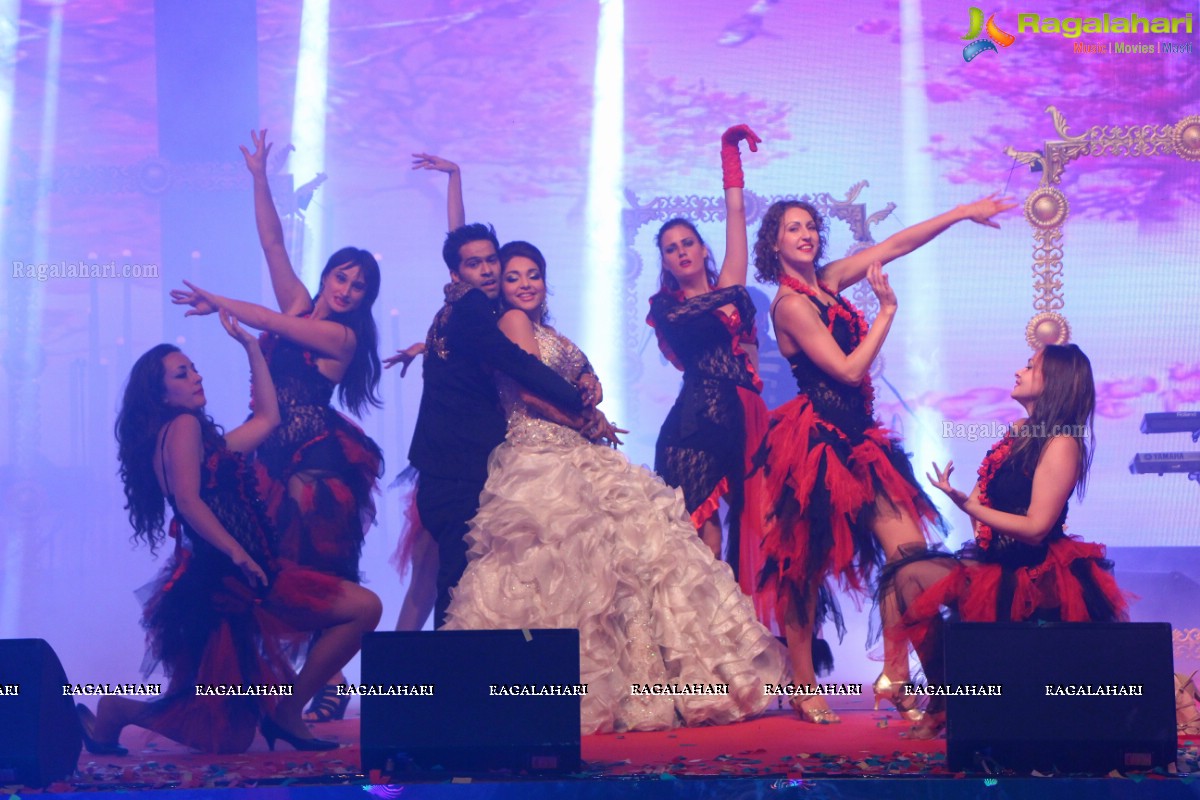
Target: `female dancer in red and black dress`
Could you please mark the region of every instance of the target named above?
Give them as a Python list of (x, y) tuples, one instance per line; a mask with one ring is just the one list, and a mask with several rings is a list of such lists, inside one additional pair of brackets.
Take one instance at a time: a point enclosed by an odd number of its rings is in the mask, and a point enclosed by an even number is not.
[(760, 140), (746, 125), (729, 128), (721, 137), (726, 209), (726, 253), (719, 276), (712, 267), (712, 256), (694, 225), (683, 218), (668, 220), (655, 237), (661, 257), (660, 291), (651, 298), (647, 321), (655, 330), (662, 353), (683, 372), (683, 386), (661, 429), (656, 445), (655, 470), (669, 485), (682, 488), (689, 514), (701, 537), (717, 558), (721, 558), (721, 526), (718, 509), (721, 498), (728, 500), (730, 533), (726, 556), (747, 595), (753, 586), (753, 550), (761, 537), (755, 479), (747, 480), (749, 458), (765, 434), (766, 410), (756, 369), (757, 347), (754, 306), (745, 288), (748, 258), (742, 170), (738, 145), (744, 138), (755, 151)]
[[(175, 554), (148, 595), (143, 620), (149, 636), (148, 670), (161, 664), (170, 682), (164, 697), (149, 704), (115, 696), (101, 699), (95, 716), (83, 705), (78, 706), (89, 752), (101, 754), (124, 754), (117, 741), (125, 724), (144, 726), (182, 743), (209, 752), (245, 752), (259, 723), (271, 749), (279, 738), (302, 750), (330, 750), (338, 744), (313, 738), (300, 718), (305, 702), (358, 651), (362, 635), (376, 627), (382, 608), (376, 595), (352, 583), (289, 563), (278, 557), (273, 529), (258, 494), (256, 474), (244, 460), (279, 423), (279, 411), (268, 369), (257, 341), (241, 330), (234, 318), (221, 314), (226, 330), (246, 348), (251, 367), (254, 414), (247, 422), (223, 435), (206, 414), (201, 378), (191, 361), (173, 345), (157, 345), (138, 359), (131, 372), (116, 426), (122, 477), (134, 539), (147, 542), (153, 550), (163, 542), (164, 498), (175, 514), (169, 534), (176, 539)], [(290, 631), (322, 629), (299, 675), (293, 674), (282, 647)], [(198, 696), (196, 686), (259, 687), (294, 684), (291, 696)]]
[[(952, 462), (942, 471), (935, 463), (933, 483), (971, 517), (975, 539), (955, 555), (917, 550), (884, 570), (880, 597), (902, 611), (904, 626), (885, 630), (885, 635), (910, 638), (922, 661), (929, 683), (943, 683), (941, 650), (942, 608), (951, 608), (962, 621), (1108, 622), (1126, 619), (1126, 601), (1111, 574), (1104, 547), (1067, 536), (1064, 529), (1071, 492), (1083, 495), (1092, 456), (1095, 391), (1090, 362), (1077, 345), (1048, 346), (1019, 371), (1012, 395), (1027, 412), (988, 453), (978, 471), (979, 478), (970, 496), (951, 486)], [(917, 738), (932, 738), (944, 725), (943, 704), (931, 702), (927, 718), (912, 729)]]
[[(282, 424), (262, 443), (257, 454), (284, 494), (273, 504), (281, 539), (281, 553), (298, 563), (355, 582), (359, 580), (359, 559), (365, 534), (375, 515), (373, 495), (383, 468), (382, 451), (354, 423), (331, 407), (335, 389), (342, 405), (356, 415), (380, 403), (376, 392), (382, 370), (377, 352), (378, 334), (371, 310), (380, 288), (380, 270), (374, 257), (367, 251), (347, 246), (331, 255), (321, 274), (318, 293), (314, 299), (292, 269), (266, 175), (266, 163), (270, 150), (265, 130), (253, 135), (254, 152), (241, 148), (254, 183), (254, 201), (257, 227), (280, 312), (222, 297), (189, 285), (191, 292), (174, 291), (175, 302), (195, 305), (188, 315), (226, 307), (244, 323), (265, 332), (263, 345), (280, 402)], [(315, 700), (306, 719), (318, 722), (343, 717), (349, 697), (338, 697), (332, 683)]]
[[(800, 395), (772, 413), (763, 456), (770, 511), (757, 605), (772, 614), (785, 629), (795, 679), (798, 684), (815, 682), (812, 640), (816, 623), (829, 617), (842, 628), (826, 579), (835, 576), (843, 588), (862, 594), (869, 590), (876, 568), (909, 546), (925, 546), (925, 530), (940, 523), (939, 514), (917, 483), (900, 443), (873, 418), (873, 394), (868, 374), (891, 326), (898, 305), (881, 266), (912, 251), (963, 219), (998, 228), (991, 218), (1013, 205), (989, 197), (906, 229), (879, 243), (819, 269), (823, 248), (821, 216), (813, 206), (797, 200), (774, 203), (763, 217), (755, 246), (756, 277), (781, 285), (771, 309), (780, 352), (790, 361)], [(912, 700), (902, 692), (909, 675), (907, 650), (885, 642), (884, 669), (874, 687), (876, 698), (890, 699), (909, 720), (921, 717)], [(840, 293), (866, 276), (880, 301), (880, 311), (871, 326)], [(820, 696), (793, 702), (802, 719), (822, 725), (840, 721)], [(892, 609), (880, 608), (887, 625)]]

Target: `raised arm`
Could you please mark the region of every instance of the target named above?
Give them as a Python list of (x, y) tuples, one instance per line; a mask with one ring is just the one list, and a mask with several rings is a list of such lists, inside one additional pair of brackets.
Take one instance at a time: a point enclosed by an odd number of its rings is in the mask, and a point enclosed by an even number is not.
[(461, 171), (458, 165), (435, 155), (423, 153), (413, 153), (413, 169), (433, 170), (447, 173), (449, 177), (447, 197), (448, 230), (452, 231), (466, 224), (466, 219), (463, 195)]
[(181, 414), (169, 423), (163, 435), (162, 454), (162, 469), (166, 484), (174, 496), (176, 509), (198, 535), (231, 560), (241, 571), (251, 586), (266, 586), (268, 582), (266, 574), (237, 541), (227, 532), (200, 495), (200, 469), (203, 458), (203, 444), (199, 420), (191, 414)]
[(885, 265), (917, 249), (960, 221), (968, 220), (997, 229), (1000, 225), (991, 218), (1017, 205), (1008, 198), (998, 198), (993, 194), (975, 202), (957, 207), (933, 218), (907, 228), (889, 237), (882, 242), (864, 249), (848, 257), (831, 262), (824, 269), (823, 280), (839, 292), (861, 280), (872, 262), (878, 261)]
[(267, 131), (264, 129), (257, 133), (250, 131), (255, 150), (252, 154), (244, 145), (239, 146), (253, 179), (254, 204), (256, 224), (261, 245), (266, 259), (273, 288), (280, 311), (286, 314), (295, 315), (308, 311), (313, 303), (307, 289), (297, 276), (292, 266), (285, 246), (282, 226), (271, 193), (266, 171), (268, 158), (272, 145), (266, 142)]
[(250, 335), (238, 325), (237, 319), (224, 310), (220, 315), (221, 321), (229, 335), (245, 348), (251, 371), (251, 394), (253, 414), (250, 419), (225, 435), (227, 447), (235, 452), (248, 453), (256, 449), (279, 424), (281, 419), (275, 387), (257, 338)]
[(993, 531), (1030, 545), (1039, 545), (1053, 528), (1077, 483), (1081, 456), (1078, 443), (1070, 436), (1054, 436), (1044, 447), (1033, 477), (1031, 501), (1025, 514), (1008, 513), (985, 506), (978, 500), (978, 486), (974, 489), (969, 497), (949, 486), (949, 478), (953, 470), (953, 462), (949, 463), (944, 471), (934, 466), (938, 479), (930, 478), (934, 485), (945, 493), (976, 522), (989, 526)]
[(352, 330), (346, 326), (329, 320), (319, 320), (280, 313), (256, 304), (216, 295), (185, 281), (189, 291), (171, 290), (173, 304), (193, 306), (184, 316), (208, 314), (220, 310), (228, 311), (241, 322), (253, 328), (282, 336), (302, 346), (345, 364), (352, 360), (356, 345), (356, 338)]
[(740, 124), (727, 129), (722, 136), (721, 154), (726, 212), (726, 246), (724, 258), (718, 278), (717, 287), (722, 288), (735, 285), (746, 285), (748, 258), (748, 247), (744, 198), (743, 193), (744, 183), (739, 146), (739, 142), (745, 138), (751, 151), (756, 153), (758, 144), (762, 141), (746, 124)]
[(880, 310), (863, 340), (850, 354), (845, 354), (822, 321), (814, 305), (805, 298), (798, 295), (786, 296), (778, 301), (775, 313), (776, 336), (791, 341), (795, 348), (801, 350), (823, 371), (838, 381), (850, 385), (858, 385), (868, 376), (871, 365), (880, 351), (889, 331), (897, 309), (896, 297), (879, 263), (872, 264), (867, 276), (880, 302)]

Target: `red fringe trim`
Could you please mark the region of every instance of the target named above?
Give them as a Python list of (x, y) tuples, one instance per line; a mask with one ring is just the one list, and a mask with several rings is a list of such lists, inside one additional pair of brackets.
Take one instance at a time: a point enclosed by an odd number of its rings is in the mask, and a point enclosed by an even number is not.
[(757, 591), (757, 571), (763, 563), (763, 542), (766, 531), (766, 517), (769, 507), (769, 497), (765, 489), (766, 484), (762, 471), (753, 469), (754, 457), (759, 450), (768, 430), (769, 413), (760, 393), (738, 386), (738, 396), (742, 406), (745, 432), (743, 474), (747, 476), (744, 481), (744, 502), (740, 519), (739, 570), (739, 584), (743, 592), (751, 598), (761, 619), (767, 607), (775, 605), (774, 593), (767, 591)]
[[(1079, 559), (1104, 559), (1105, 546), (1068, 537), (1050, 542), (1046, 559), (1036, 566), (1018, 568), (1015, 572), (1016, 582), (1010, 616), (1013, 621), (1029, 620), (1039, 608), (1058, 608), (1063, 622), (1091, 622), (1080, 582), (1069, 569)], [(997, 622), (996, 603), (1004, 570), (999, 564), (972, 562), (963, 564), (921, 594), (906, 610), (904, 621), (911, 641), (920, 648), (930, 632), (929, 621), (939, 615), (941, 607), (957, 605), (963, 622)], [(1090, 576), (1115, 610), (1117, 619), (1128, 620), (1128, 599), (1111, 574), (1092, 562), (1089, 566)]]
[[(845, 464), (831, 446), (815, 438), (816, 429), (849, 443), (845, 434), (819, 417), (807, 396), (801, 395), (772, 412), (770, 421), (767, 475), (760, 486), (767, 504), (789, 493), (798, 504), (786, 519), (768, 517), (757, 562), (764, 563), (769, 556), (776, 566), (776, 573), (768, 576), (755, 602), (764, 624), (783, 617), (786, 593), (781, 591), (781, 583), (815, 587), (829, 576), (836, 576), (843, 589), (863, 593), (870, 585), (872, 565), (858, 562), (852, 527), (862, 510), (876, 499), (874, 479), (879, 479), (887, 496), (924, 529), (937, 518), (935, 509), (918, 500), (922, 495), (894, 467), (886, 452), (894, 446), (887, 430), (877, 426), (866, 429), (866, 440), (853, 447)], [(817, 574), (807, 574), (811, 531), (806, 517), (822, 462), (825, 468), (824, 487), (830, 496), (833, 547)]]
[(723, 477), (699, 507), (691, 513), (690, 518), (694, 527), (698, 530), (711, 518), (719, 506), (720, 500), (729, 493), (728, 477)]
[(404, 510), (404, 522), (396, 549), (390, 560), (397, 571), (398, 575), (402, 578), (408, 573), (412, 565), (415, 543), (417, 539), (424, 531), (424, 527), (419, 515), (416, 500), (417, 485), (413, 484), (410, 492), (401, 499), (401, 505)]

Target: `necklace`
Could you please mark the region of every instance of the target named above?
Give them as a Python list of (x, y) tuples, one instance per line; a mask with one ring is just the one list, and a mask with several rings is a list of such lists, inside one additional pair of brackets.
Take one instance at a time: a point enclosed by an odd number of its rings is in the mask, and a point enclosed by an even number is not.
[[(988, 508), (992, 508), (988, 492), (989, 486), (999, 469), (1009, 457), (1014, 443), (1011, 433), (1004, 436), (988, 453), (979, 468), (978, 473), (978, 498), (981, 504)], [(992, 529), (987, 524), (979, 523), (976, 530), (975, 539), (977, 544), (981, 549), (986, 550), (990, 547), (993, 537)]]

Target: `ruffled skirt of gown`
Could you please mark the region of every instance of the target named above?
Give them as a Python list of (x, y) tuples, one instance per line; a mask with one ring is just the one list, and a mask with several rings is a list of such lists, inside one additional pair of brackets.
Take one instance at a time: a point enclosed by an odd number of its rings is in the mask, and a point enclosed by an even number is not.
[[(680, 493), (643, 468), (634, 467), (618, 452), (595, 444), (504, 443), (492, 453), (480, 508), (468, 534), (469, 564), (453, 595), (446, 629), (579, 628), (582, 680), (589, 687), (582, 701), (582, 732), (665, 729), (680, 724), (729, 723), (762, 712), (768, 703), (763, 684), (785, 681), (785, 655), (779, 644), (757, 620), (749, 600), (739, 589), (728, 565), (714, 559), (693, 529)], [(728, 684), (728, 695), (633, 696), (632, 684)]]

